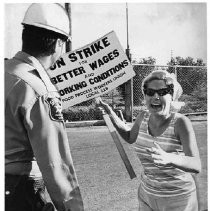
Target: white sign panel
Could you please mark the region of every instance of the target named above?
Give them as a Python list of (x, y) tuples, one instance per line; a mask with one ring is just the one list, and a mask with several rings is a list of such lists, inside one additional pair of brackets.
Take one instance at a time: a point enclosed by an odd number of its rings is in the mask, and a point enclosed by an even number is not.
[(79, 103), (86, 101), (104, 94), (124, 83), (136, 75), (129, 60), (124, 52), (122, 47), (114, 31), (112, 31), (101, 38), (84, 47), (71, 52), (65, 54), (57, 60), (55, 64), (52, 66), (48, 72), (50, 76), (52, 82), (57, 88), (62, 99), (64, 109)]

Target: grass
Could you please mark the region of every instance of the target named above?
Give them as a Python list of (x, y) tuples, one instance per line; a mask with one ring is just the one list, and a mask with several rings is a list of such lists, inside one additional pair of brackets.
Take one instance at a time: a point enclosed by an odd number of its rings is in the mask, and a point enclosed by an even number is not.
[[(122, 141), (124, 147), (137, 175), (137, 178), (131, 180), (120, 157), (115, 145), (108, 131), (107, 127), (101, 126), (100, 127), (80, 128), (69, 128), (67, 129), (72, 155), (85, 205), (85, 211), (131, 211), (138, 210), (137, 190), (140, 178), (141, 167), (140, 163), (130, 145)], [(196, 178), (196, 182), (198, 190), (200, 210), (204, 210), (207, 209), (207, 121), (202, 122), (193, 122), (200, 154), (202, 161), (202, 171)]]

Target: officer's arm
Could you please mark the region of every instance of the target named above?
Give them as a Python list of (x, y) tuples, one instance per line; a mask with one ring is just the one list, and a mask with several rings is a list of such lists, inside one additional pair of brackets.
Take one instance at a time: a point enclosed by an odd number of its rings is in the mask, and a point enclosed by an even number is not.
[(26, 115), (26, 123), (29, 137), (32, 147), (35, 156), (42, 174), (49, 193), (53, 202), (58, 210), (67, 210), (82, 211), (84, 210), (81, 196), (71, 156), (68, 140), (63, 121), (62, 122), (61, 116), (55, 114), (55, 112), (59, 112), (54, 106), (52, 102), (52, 104), (43, 97), (38, 98), (32, 108), (28, 108)]

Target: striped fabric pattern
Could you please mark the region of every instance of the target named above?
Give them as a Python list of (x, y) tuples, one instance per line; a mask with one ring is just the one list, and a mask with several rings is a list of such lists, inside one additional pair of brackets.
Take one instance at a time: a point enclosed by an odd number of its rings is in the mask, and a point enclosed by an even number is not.
[(141, 162), (143, 169), (141, 176), (141, 180), (142, 186), (147, 193), (154, 196), (161, 197), (166, 197), (177, 196), (189, 193), (195, 190), (195, 184), (191, 174), (183, 171), (177, 168), (169, 166), (159, 166), (154, 163), (149, 152), (148, 153), (147, 149), (154, 146), (153, 142), (156, 141), (165, 152), (179, 154), (184, 156), (183, 148), (181, 143), (176, 137), (174, 131), (174, 125), (177, 117), (177, 113), (172, 113), (173, 117), (170, 123), (168, 128), (158, 137), (154, 137), (150, 135), (148, 129), (149, 113), (146, 113), (143, 120), (139, 130), (139, 134), (138, 135), (137, 140), (133, 145), (135, 151), (137, 155)]

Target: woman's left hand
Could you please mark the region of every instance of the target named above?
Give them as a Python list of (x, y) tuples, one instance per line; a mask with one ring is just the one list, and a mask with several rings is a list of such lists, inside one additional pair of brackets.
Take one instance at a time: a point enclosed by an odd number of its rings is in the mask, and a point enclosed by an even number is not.
[(155, 147), (151, 147), (151, 148), (147, 150), (151, 153), (151, 157), (152, 157), (155, 164), (158, 165), (164, 165), (162, 166), (170, 165), (171, 163), (171, 158), (170, 160), (171, 154), (166, 152), (161, 148), (157, 142), (154, 142)]

